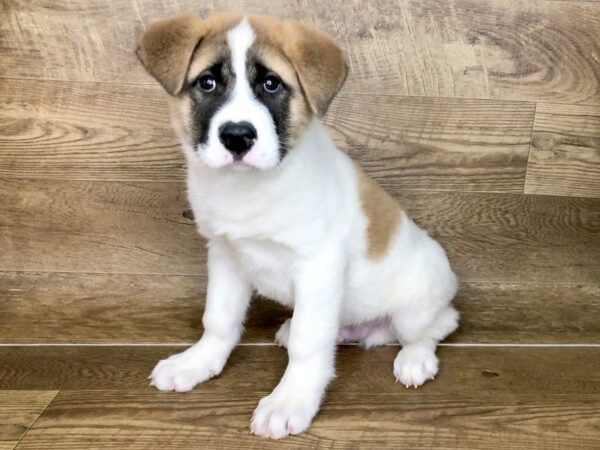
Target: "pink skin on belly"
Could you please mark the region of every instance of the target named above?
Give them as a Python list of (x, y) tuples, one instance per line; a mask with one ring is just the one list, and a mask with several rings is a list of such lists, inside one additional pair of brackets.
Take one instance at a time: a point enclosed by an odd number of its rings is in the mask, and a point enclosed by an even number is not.
[(383, 327), (388, 327), (389, 323), (388, 318), (384, 317), (357, 324), (344, 326), (340, 328), (337, 339), (338, 343), (361, 341), (377, 330)]

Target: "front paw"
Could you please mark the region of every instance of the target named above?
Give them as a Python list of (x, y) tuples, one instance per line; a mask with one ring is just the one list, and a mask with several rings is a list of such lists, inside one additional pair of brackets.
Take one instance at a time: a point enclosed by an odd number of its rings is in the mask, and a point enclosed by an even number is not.
[(162, 391), (170, 391), (183, 392), (192, 390), (198, 384), (204, 382), (217, 375), (221, 372), (224, 365), (218, 358), (211, 358), (193, 347), (183, 352), (169, 357), (159, 362), (152, 371), (150, 385), (151, 385)]
[(307, 430), (312, 420), (318, 411), (320, 403), (320, 395), (301, 395), (298, 391), (295, 395), (288, 391), (277, 389), (267, 397), (262, 398), (254, 412), (250, 428), (252, 433), (258, 436), (274, 439), (281, 439), (286, 437), (291, 434), (299, 434)]

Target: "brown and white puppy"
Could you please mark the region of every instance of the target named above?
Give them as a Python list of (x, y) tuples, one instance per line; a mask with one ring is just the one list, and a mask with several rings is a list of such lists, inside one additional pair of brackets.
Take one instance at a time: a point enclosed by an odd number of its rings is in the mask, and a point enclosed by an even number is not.
[(148, 71), (161, 83), (169, 95), (173, 125), (181, 140), (188, 164), (188, 192), (199, 232), (208, 240), (209, 253), (208, 264), (209, 279), (202, 339), (187, 350), (158, 363), (151, 375), (153, 385), (162, 390), (186, 391), (220, 373), (233, 347), (239, 342), (247, 306), (254, 291), (293, 308), (293, 317), (278, 330), (275, 341), (288, 348), (289, 364), (277, 388), (259, 402), (250, 425), (253, 433), (277, 439), (306, 430), (317, 412), (327, 385), (334, 375), (334, 354), (337, 341), (359, 341), (365, 347), (399, 341), (403, 346), (393, 364), (394, 378), (407, 386), (418, 387), (437, 373), (436, 345), (457, 327), (458, 315), (451, 305), (457, 282), (442, 248), (408, 218), (395, 201), (334, 145), (318, 118), (324, 114), (348, 73), (343, 52), (325, 35), (295, 21), (225, 13), (204, 20), (190, 15), (172, 18), (153, 24), (139, 40), (138, 56)]

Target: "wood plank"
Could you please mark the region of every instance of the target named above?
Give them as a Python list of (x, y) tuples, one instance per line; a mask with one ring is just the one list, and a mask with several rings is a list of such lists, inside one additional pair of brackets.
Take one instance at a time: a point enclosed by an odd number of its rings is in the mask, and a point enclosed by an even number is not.
[(12, 449), (49, 404), (56, 396), (59, 391), (0, 390), (0, 449), (5, 450)]
[(573, 105), (549, 104), (541, 103), (537, 105), (534, 125), (531, 152), (528, 165), (525, 189), (526, 193), (591, 197), (600, 198), (600, 107)]
[(0, 255), (0, 267), (14, 270), (96, 272), (204, 274), (205, 243), (198, 237), (194, 224), (182, 214), (187, 210), (185, 187), (180, 183), (74, 182), (14, 179), (0, 181), (0, 210), (7, 213), (0, 216), (0, 241), (3, 251)]
[[(0, 324), (0, 343), (192, 343), (200, 337), (203, 330), (201, 320), (206, 290), (206, 276), (148, 275), (4, 272), (0, 274), (0, 316), (4, 319)], [(247, 317), (245, 342), (272, 342), (277, 325), (282, 323), (291, 314), (285, 308), (273, 302), (262, 299), (255, 299)]]
[(127, 84), (83, 83), (24, 80), (4, 80), (0, 85), (0, 97), (3, 102), (0, 112), (0, 177), (23, 178), (109, 179), (179, 181), (185, 178), (184, 159), (178, 141), (170, 127), (168, 107), (161, 89), (157, 86), (139, 86)]
[[(600, 347), (440, 347), (437, 352), (441, 362), (440, 374), (435, 383), (426, 384), (423, 390), (440, 387), (448, 394), (472, 394), (486, 392), (491, 394), (532, 393), (544, 387), (550, 393), (598, 393), (600, 377)], [(147, 377), (158, 361), (188, 346), (118, 346), (70, 346), (34, 347), (12, 346), (0, 346), (0, 389), (51, 390), (136, 390), (155, 392), (148, 384)], [(277, 383), (287, 364), (287, 351), (276, 346), (247, 345), (236, 347), (223, 373), (206, 385), (215, 393), (230, 393), (234, 396), (247, 391), (267, 391)], [(393, 359), (399, 350), (399, 346), (385, 346), (367, 350), (351, 345), (338, 346), (337, 365), (337, 380), (350, 385), (355, 392), (381, 392), (395, 384), (392, 372)], [(372, 375), (364, 376), (370, 369)]]
[[(205, 248), (191, 221), (182, 215), (187, 208), (184, 186), (177, 183), (99, 182), (12, 179), (0, 182), (0, 210), (8, 213), (0, 215), (0, 247), (0, 270), (15, 271), (100, 272), (121, 273), (204, 274)], [(400, 202), (411, 216), (444, 245), (461, 281), (563, 283), (599, 284), (600, 276), (600, 199), (472, 193), (403, 191), (395, 180), (386, 178), (381, 182)]]
[[(337, 378), (333, 383), (321, 412), (308, 433), (276, 443), (249, 435), (248, 422), (258, 399), (272, 389), (285, 366), (285, 352), (273, 347), (247, 347), (237, 350), (222, 375), (205, 386), (186, 394), (160, 393), (147, 386), (145, 375), (154, 362), (172, 349), (133, 348), (89, 349), (21, 349), (11, 356), (13, 377), (0, 376), (2, 384), (24, 384), (59, 385), (64, 388), (20, 443), (19, 449), (80, 447), (107, 448), (179, 448), (202, 447), (237, 448), (273, 447), (312, 448), (547, 448), (594, 448), (600, 438), (597, 426), (600, 408), (598, 357), (600, 349), (568, 349), (444, 348), (439, 351), (443, 369), (435, 381), (417, 390), (400, 387), (392, 380), (391, 363), (398, 348), (389, 347), (366, 351), (346, 346), (339, 351)], [(35, 368), (45, 366), (44, 376)]]
[(485, 100), (414, 98), (383, 95), (358, 95), (344, 94), (335, 99), (325, 120), (337, 145), (347, 151), (377, 179), (400, 185), (404, 189), (523, 193), (524, 168), (529, 150), (533, 109), (533, 104)]
[(536, 396), (517, 395), (469, 397), (461, 394), (451, 399), (446, 396), (426, 393), (404, 393), (390, 396), (388, 392), (378, 392), (371, 395), (350, 394), (339, 400), (332, 400), (324, 405), (318, 417), (307, 433), (278, 441), (260, 439), (250, 434), (248, 424), (257, 400), (255, 393), (242, 394), (234, 398), (203, 392), (173, 401), (153, 394), (121, 391), (82, 392), (64, 392), (18, 445), (18, 449), (107, 448), (173, 449), (178, 448), (278, 449), (282, 448), (379, 449), (383, 448), (404, 449), (424, 448), (431, 449), (461, 448), (486, 449), (508, 448), (581, 449), (597, 449), (599, 434), (593, 423), (599, 419), (597, 395), (591, 397), (556, 395), (549, 399), (540, 394)]
[(393, 3), (381, 0), (366, 3), (359, 0), (329, 4), (313, 0), (281, 3), (275, 0), (243, 2), (236, 0), (218, 0), (203, 4), (190, 0), (101, 3), (91, 0), (65, 4), (57, 1), (35, 2), (20, 0), (10, 2), (0, 26), (0, 32), (5, 38), (1, 76), (46, 79), (151, 83), (133, 54), (134, 43), (144, 26), (152, 20), (186, 11), (194, 11), (204, 16), (216, 11), (231, 9), (296, 18), (330, 32), (348, 52), (351, 70), (346, 88), (347, 92), (374, 93), (384, 92), (404, 95), (511, 99), (596, 104), (600, 104), (600, 61), (595, 57), (600, 51), (600, 5), (596, 2), (566, 2), (540, 1), (523, 3), (512, 0), (454, 0), (441, 3), (434, 0), (403, 0)]
[[(8, 344), (35, 343), (102, 343), (108, 344), (131, 343), (141, 344), (192, 343), (202, 334), (201, 319), (206, 288), (206, 276), (192, 276), (5, 272), (0, 273), (0, 318), (0, 343)], [(600, 285), (549, 285), (527, 284), (462, 283), (455, 303), (461, 314), (461, 328), (446, 341), (452, 343), (532, 343), (559, 344), (569, 343), (600, 344)], [(290, 314), (289, 310), (270, 301), (255, 298), (249, 311), (243, 343), (271, 343), (277, 329)]]
[[(6, 80), (0, 87), (0, 96), (5, 102), (0, 110), (0, 177), (25, 178), (175, 181), (185, 179), (184, 160), (169, 122), (167, 105), (160, 87), (97, 83), (81, 83), (27, 80)], [(343, 94), (334, 101), (326, 121), (337, 144), (367, 166), (379, 177), (400, 177), (404, 189), (424, 189), (523, 193), (534, 108), (532, 103), (457, 99), (437, 99)]]

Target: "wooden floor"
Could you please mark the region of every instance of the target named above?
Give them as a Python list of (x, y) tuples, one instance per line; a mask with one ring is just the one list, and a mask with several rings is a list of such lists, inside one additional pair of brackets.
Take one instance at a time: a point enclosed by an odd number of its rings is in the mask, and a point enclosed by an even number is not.
[[(260, 0), (152, 0), (108, 1), (6, 0), (0, 4), (0, 449), (328, 448), (600, 449), (600, 2), (539, 0), (382, 0), (378, 1)], [(354, 346), (339, 347), (338, 373), (319, 416), (307, 433), (276, 443), (249, 435), (248, 422), (258, 399), (273, 389), (286, 364), (286, 353), (272, 344), (274, 331), (290, 313), (266, 300), (256, 299), (248, 318), (246, 335), (221, 376), (187, 394), (161, 393), (148, 386), (147, 376), (157, 361), (199, 338), (206, 281), (204, 242), (197, 236), (186, 202), (183, 159), (170, 126), (162, 90), (139, 66), (133, 52), (135, 38), (151, 20), (191, 9), (202, 15), (229, 8), (301, 19), (330, 32), (348, 52), (351, 75), (325, 120), (337, 144), (356, 158), (446, 249), (461, 281), (456, 304), (462, 315), (461, 328), (440, 349), (441, 371), (435, 381), (413, 391), (395, 384), (391, 367), (397, 346), (364, 351)]]

